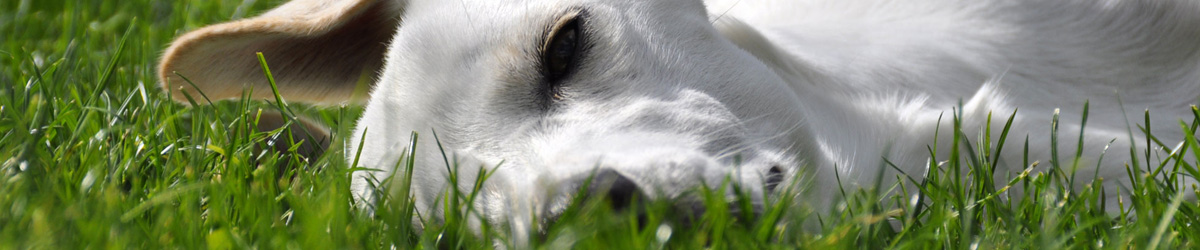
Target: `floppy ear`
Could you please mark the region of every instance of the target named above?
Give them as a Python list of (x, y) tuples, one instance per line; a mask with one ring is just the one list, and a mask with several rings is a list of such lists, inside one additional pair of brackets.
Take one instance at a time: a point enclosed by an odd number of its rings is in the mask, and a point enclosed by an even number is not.
[(164, 54), (159, 69), (160, 85), (179, 101), (185, 101), (184, 92), (195, 98), (200, 98), (197, 88), (210, 99), (215, 100), (240, 97), (244, 89), (253, 88), (252, 98), (261, 99), (274, 97), (255, 53), (263, 53), (277, 82), (280, 93), (285, 99), (314, 103), (361, 102), (363, 97), (354, 97), (356, 86), (373, 84), (375, 75), (382, 64), (387, 45), (398, 25), (403, 3), (397, 0), (293, 0), (262, 15), (249, 19), (214, 25), (190, 32), (176, 39)]
[(713, 21), (713, 25), (721, 35), (740, 48), (757, 58), (762, 62), (776, 71), (777, 74), (794, 74), (795, 66), (792, 61), (784, 59), (781, 55), (787, 55), (783, 51), (779, 49), (758, 31), (749, 25), (733, 17), (723, 17)]
[(787, 53), (769, 40), (759, 31), (750, 25), (735, 18), (726, 16), (713, 21), (714, 28), (725, 38), (736, 46), (750, 54), (779, 74), (786, 77), (783, 79), (820, 79), (822, 75), (812, 70), (814, 68), (804, 64), (800, 61), (790, 59), (786, 57)]

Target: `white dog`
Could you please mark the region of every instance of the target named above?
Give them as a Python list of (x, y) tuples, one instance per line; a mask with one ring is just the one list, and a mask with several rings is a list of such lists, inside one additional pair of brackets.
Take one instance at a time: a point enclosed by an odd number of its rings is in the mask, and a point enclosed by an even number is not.
[[(438, 199), (448, 187), (469, 190), (471, 186), (447, 187), (447, 164), (429, 132), (433, 130), (464, 180), (472, 180), (480, 168), (495, 169), (476, 205), (491, 223), (505, 223), (521, 231), (530, 215), (549, 216), (563, 208), (562, 190), (578, 186), (595, 172), (614, 196), (680, 197), (700, 185), (719, 186), (727, 177), (756, 194), (773, 191), (788, 174), (811, 172), (816, 198), (806, 202), (825, 206), (838, 182), (873, 185), (882, 170), (885, 182), (897, 173), (884, 159), (918, 179), (931, 162), (927, 146), (937, 143), (942, 154), (949, 151), (953, 113), (961, 112), (963, 131), (973, 132), (990, 125), (995, 139), (1008, 116), (1017, 109), (1008, 144), (1017, 146), (1028, 136), (1030, 160), (1050, 160), (1051, 117), (1061, 109), (1058, 150), (1062, 159), (1074, 159), (1084, 104), (1090, 101), (1090, 115), (1083, 133), (1081, 173), (1097, 173), (1115, 186), (1128, 185), (1124, 164), (1133, 160), (1126, 149), (1148, 147), (1140, 128), (1143, 111), (1149, 108), (1156, 137), (1172, 147), (1183, 138), (1178, 121), (1191, 121), (1190, 109), (1200, 92), (1200, 2), (1184, 0), (745, 0), (741, 1), (661, 0), (295, 0), (257, 17), (203, 28), (180, 37), (167, 51), (161, 66), (162, 86), (178, 95), (197, 90), (176, 75), (186, 76), (210, 98), (237, 98), (244, 87), (269, 90), (253, 52), (264, 52), (287, 100), (318, 103), (358, 102), (353, 89), (362, 82), (374, 84), (348, 150), (363, 148), (359, 165), (386, 171), (356, 174), (353, 186), (362, 198), (372, 198), (366, 180), (386, 177), (408, 147), (412, 130), (421, 133), (413, 187), (421, 214), (438, 215)], [(1022, 171), (1022, 150), (1012, 146), (1003, 152), (1002, 171)], [(268, 91), (256, 91), (254, 98), (270, 98)]]

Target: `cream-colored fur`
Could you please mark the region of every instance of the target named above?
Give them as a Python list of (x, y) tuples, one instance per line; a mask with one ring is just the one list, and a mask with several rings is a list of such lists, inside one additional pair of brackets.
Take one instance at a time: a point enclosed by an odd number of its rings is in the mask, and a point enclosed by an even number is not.
[(253, 98), (272, 98), (272, 94), (254, 52), (264, 52), (278, 80), (287, 86), (280, 89), (281, 94), (292, 99), (318, 103), (335, 104), (362, 100), (353, 96), (355, 88), (362, 82), (370, 83), (383, 61), (382, 55), (399, 19), (398, 12), (402, 4), (389, 1), (355, 1), (295, 0), (254, 18), (210, 26), (190, 32), (176, 39), (164, 54), (159, 71), (162, 86), (180, 100), (184, 100), (183, 92), (199, 99), (192, 85), (178, 76), (186, 77), (209, 97), (215, 99), (238, 98), (246, 88), (253, 88)]
[[(188, 77), (211, 98), (235, 98), (244, 86), (265, 89), (252, 52), (264, 51), (279, 78), (284, 97), (293, 100), (323, 103), (347, 102), (357, 81), (375, 80), (362, 118), (348, 148), (364, 147), (360, 164), (382, 171), (354, 175), (354, 190), (369, 204), (372, 190), (367, 184), (391, 174), (414, 130), (421, 133), (413, 189), (423, 215), (438, 216), (447, 169), (431, 131), (467, 180), (481, 169), (496, 169), (476, 206), (490, 223), (506, 223), (517, 231), (528, 229), (529, 216), (558, 213), (566, 199), (561, 199), (561, 190), (597, 169), (614, 170), (652, 197), (686, 197), (687, 189), (718, 184), (727, 176), (757, 195), (766, 191), (773, 170), (810, 173), (800, 184), (813, 184), (815, 197), (802, 202), (822, 207), (835, 197), (836, 181), (866, 186), (899, 173), (886, 165), (885, 159), (916, 179), (926, 172), (931, 160), (926, 146), (937, 143), (939, 152), (949, 152), (951, 117), (960, 112), (967, 140), (990, 125), (994, 141), (1005, 119), (1018, 108), (997, 178), (1023, 170), (1021, 146), (1028, 137), (1030, 161), (1041, 161), (1046, 170), (1053, 150), (1050, 148), (1051, 115), (1060, 113), (1058, 151), (1064, 161), (1071, 161), (1083, 126), (1080, 115), (1085, 102), (1090, 102), (1090, 116), (1083, 132), (1083, 157), (1077, 162), (1059, 162), (1064, 168), (1079, 166), (1080, 176), (1106, 178), (1110, 196), (1129, 183), (1124, 166), (1133, 159), (1128, 150), (1153, 150), (1152, 161), (1162, 160), (1169, 149), (1144, 144), (1142, 111), (1149, 109), (1156, 138), (1173, 148), (1183, 137), (1179, 120), (1192, 121), (1189, 106), (1200, 97), (1200, 6), (1194, 0), (294, 0), (260, 17), (212, 26), (184, 35), (171, 46), (163, 60), (162, 77), (166, 89), (191, 91), (174, 73)], [(579, 14), (585, 43), (580, 63), (568, 77), (552, 85), (541, 75), (539, 48), (549, 30), (564, 15)], [(540, 89), (556, 88), (551, 97)]]

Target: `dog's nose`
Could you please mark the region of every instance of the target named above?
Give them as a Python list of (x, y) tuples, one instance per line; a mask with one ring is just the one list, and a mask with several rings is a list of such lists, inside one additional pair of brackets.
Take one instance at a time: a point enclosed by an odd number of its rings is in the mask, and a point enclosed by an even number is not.
[(784, 181), (785, 174), (783, 168), (777, 165), (770, 168), (765, 176), (764, 183), (764, 191), (769, 194), (776, 193), (779, 185)]
[(633, 204), (635, 200), (645, 197), (638, 186), (634, 181), (612, 169), (599, 169), (591, 178), (587, 191), (587, 195), (596, 198), (602, 197), (607, 200), (614, 210), (623, 210), (628, 208)]

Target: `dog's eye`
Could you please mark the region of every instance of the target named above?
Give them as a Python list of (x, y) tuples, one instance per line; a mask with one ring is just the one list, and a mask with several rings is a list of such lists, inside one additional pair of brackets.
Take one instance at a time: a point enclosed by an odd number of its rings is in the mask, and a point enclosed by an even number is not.
[(554, 82), (558, 81), (569, 73), (575, 62), (578, 53), (579, 45), (579, 35), (577, 21), (572, 18), (552, 31), (545, 44), (542, 51), (543, 67), (547, 80)]

